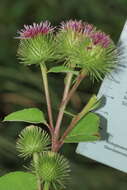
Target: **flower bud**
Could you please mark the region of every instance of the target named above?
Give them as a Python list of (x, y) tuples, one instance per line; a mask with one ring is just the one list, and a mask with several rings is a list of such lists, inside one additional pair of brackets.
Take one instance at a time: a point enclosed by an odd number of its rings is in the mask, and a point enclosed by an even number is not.
[(61, 26), (58, 33), (57, 34), (56, 38), (57, 48), (56, 46), (57, 50), (58, 56), (60, 59), (65, 58), (66, 58), (73, 53), (73, 52), (81, 40), (82, 40), (83, 36), (82, 33), (83, 35), (83, 27), (84, 25), (82, 21), (78, 21), (74, 20), (76, 21), (69, 20), (71, 21), (63, 22), (62, 21)]
[(30, 157), (35, 153), (40, 153), (44, 151), (48, 150), (48, 147), (50, 143), (50, 139), (48, 134), (44, 131), (40, 130), (42, 129), (38, 127), (33, 125), (31, 125), (22, 130), (20, 136), (19, 134), (19, 138), (17, 142), (17, 148), (20, 153), (20, 156), (25, 157)]
[(46, 21), (47, 22), (42, 22), (39, 24), (34, 23), (33, 25), (28, 26), (24, 25), (24, 29), (23, 29), (20, 31), (18, 31), (19, 35), (20, 36), (16, 38), (21, 40), (20, 41), (20, 42), (18, 50), (18, 55), (20, 62), (26, 65), (37, 64), (38, 64), (41, 62), (45, 62), (51, 59), (53, 59), (54, 55), (53, 40), (53, 33), (54, 29), (51, 25), (50, 27), (50, 23)]
[(116, 49), (114, 44), (108, 35), (96, 29), (97, 28), (92, 25), (81, 21), (74, 21), (70, 20), (65, 23), (63, 22), (59, 31), (56, 38), (57, 44), (58, 57), (61, 59), (65, 59), (67, 62), (66, 66), (70, 66), (73, 68), (77, 68), (85, 71), (85, 73), (89, 74), (92, 79), (96, 78), (97, 79), (102, 79), (103, 75), (111, 71), (114, 67), (116, 60), (115, 61), (116, 55)]
[(86, 36), (86, 40), (82, 41), (77, 48), (73, 53), (70, 58), (70, 61), (72, 65), (76, 65), (74, 66), (83, 70), (93, 79), (102, 79), (104, 75), (108, 73), (115, 67), (116, 59), (116, 49), (114, 44), (110, 37), (104, 33), (99, 31), (95, 31), (87, 35), (84, 33)]
[(38, 166), (38, 170), (40, 177), (42, 177), (44, 183), (48, 182), (53, 186), (58, 186), (63, 184), (64, 187), (64, 185), (69, 176), (70, 168), (68, 161), (65, 157), (57, 153), (51, 152), (45, 152), (47, 153), (43, 153), (42, 155), (39, 159)]

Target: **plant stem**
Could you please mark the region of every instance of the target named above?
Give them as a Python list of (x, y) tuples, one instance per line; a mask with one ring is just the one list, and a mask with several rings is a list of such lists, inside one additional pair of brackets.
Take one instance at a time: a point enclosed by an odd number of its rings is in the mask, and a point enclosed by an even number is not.
[(58, 135), (59, 130), (62, 120), (64, 112), (66, 105), (64, 103), (65, 99), (67, 98), (70, 87), (73, 74), (72, 73), (68, 73), (67, 75), (65, 87), (62, 100), (61, 103), (58, 116), (56, 124), (55, 131), (54, 133)]
[[(38, 190), (42, 190), (41, 180), (39, 176), (37, 171), (36, 170), (37, 182)], [(33, 159), (35, 167), (35, 169), (36, 169), (38, 162), (38, 153), (34, 153), (33, 155)]]
[(66, 106), (74, 93), (77, 89), (81, 82), (85, 77), (86, 76), (84, 72), (81, 72), (80, 76), (79, 74), (76, 80), (76, 82), (73, 86), (68, 94), (68, 95), (63, 103), (63, 105), (64, 103), (66, 108)]
[(44, 189), (42, 190), (49, 190), (50, 184), (49, 182), (45, 182), (44, 187)]
[(60, 142), (59, 149), (61, 147), (64, 142), (65, 137), (69, 134), (69, 133), (75, 126), (79, 120), (87, 114), (95, 103), (96, 103), (97, 99), (96, 100), (95, 96), (92, 96), (89, 101), (79, 114), (74, 117), (71, 122), (67, 129), (65, 131), (63, 135), (60, 140)]
[[(56, 138), (53, 143), (52, 150), (53, 151), (57, 152), (58, 151), (60, 146), (61, 146), (59, 142), (57, 142), (57, 141), (59, 137), (59, 132), (61, 121), (63, 116), (64, 110), (66, 107), (69, 101), (74, 93), (77, 89), (82, 80), (84, 79), (86, 75), (85, 72), (81, 72), (80, 75), (78, 75), (76, 82), (71, 89), (70, 92), (67, 93), (66, 95), (67, 96), (63, 98), (62, 101), (60, 108), (60, 111), (58, 117), (57, 124), (55, 130), (55, 138)], [(69, 88), (68, 90), (69, 92)]]
[(50, 127), (49, 125), (50, 131), (51, 133), (54, 129), (53, 124), (52, 109), (51, 106), (51, 102), (49, 92), (48, 82), (47, 71), (46, 67), (44, 63), (40, 63), (40, 65), (43, 81), (44, 87), (46, 99), (47, 105), (47, 107), (49, 120)]
[(55, 151), (55, 145), (59, 137), (60, 126), (63, 118), (64, 112), (66, 105), (67, 104), (64, 104), (65, 99), (67, 98), (68, 94), (71, 84), (71, 82), (73, 75), (72, 73), (68, 73), (66, 77), (66, 82), (65, 86), (62, 100), (60, 106), (58, 115), (55, 129), (54, 134), (54, 138), (53, 136), (54, 140), (53, 138), (52, 150)]

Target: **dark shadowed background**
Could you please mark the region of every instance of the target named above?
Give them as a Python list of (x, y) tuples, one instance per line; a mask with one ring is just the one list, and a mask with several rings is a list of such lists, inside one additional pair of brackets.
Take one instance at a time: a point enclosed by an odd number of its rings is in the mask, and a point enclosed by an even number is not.
[[(47, 20), (51, 21), (53, 25), (58, 25), (61, 21), (69, 19), (81, 19), (95, 25), (109, 34), (116, 44), (127, 15), (127, 0), (52, 0), (1, 0), (0, 3), (0, 113), (1, 121), (6, 114), (24, 108), (36, 106), (43, 109), (45, 112), (46, 108), (44, 94), (41, 89), (41, 77), (39, 69), (37, 66), (29, 67), (25, 67), (19, 64), (16, 58), (16, 53), (18, 44), (18, 40), (14, 39), (18, 30), (22, 28), (24, 24), (31, 24), (34, 22), (38, 22)], [(100, 190), (104, 189), (109, 190), (123, 190), (127, 189), (127, 174), (103, 165), (84, 157), (80, 156), (75, 153), (76, 144), (70, 145), (68, 144), (61, 150), (70, 160), (72, 168), (72, 180), (68, 190)], [(20, 170), (24, 170), (24, 164), (26, 164), (30, 161), (25, 161), (19, 158), (15, 149), (15, 142), (19, 133), (27, 124), (25, 123), (0, 123), (0, 176), (10, 171)], [(73, 98), (71, 102), (71, 108), (75, 111), (79, 111), (84, 103), (88, 100), (92, 93), (97, 93), (100, 83), (95, 82), (93, 85), (88, 79), (83, 82), (78, 91)], [(57, 114), (60, 98), (59, 96), (63, 90), (61, 86), (63, 75), (52, 75), (50, 79), (50, 89), (52, 93), (54, 116)], [(63, 123), (65, 127), (68, 121), (66, 117)]]

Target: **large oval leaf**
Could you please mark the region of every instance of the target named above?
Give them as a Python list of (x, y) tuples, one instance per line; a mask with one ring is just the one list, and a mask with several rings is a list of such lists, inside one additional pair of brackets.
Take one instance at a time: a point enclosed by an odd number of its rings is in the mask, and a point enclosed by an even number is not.
[(61, 72), (66, 73), (70, 72), (76, 75), (78, 75), (79, 72), (78, 71), (74, 71), (73, 69), (63, 66), (54, 66), (56, 67), (52, 67), (48, 72), (49, 73), (60, 73)]
[(25, 109), (18, 111), (14, 112), (6, 116), (3, 121), (20, 121), (32, 123), (42, 123), (46, 124), (46, 122), (43, 112), (37, 108), (27, 108), (29, 109)]
[(33, 174), (25, 172), (12, 172), (10, 173), (5, 175), (1, 177), (0, 178), (0, 190), (36, 190), (37, 188), (36, 178)]
[(87, 115), (80, 120), (77, 124), (73, 130), (72, 128), (72, 130), (65, 139), (64, 143), (74, 143), (90, 141), (94, 141), (100, 139), (100, 136), (98, 132), (99, 128), (100, 119), (99, 116), (93, 113), (88, 113)]

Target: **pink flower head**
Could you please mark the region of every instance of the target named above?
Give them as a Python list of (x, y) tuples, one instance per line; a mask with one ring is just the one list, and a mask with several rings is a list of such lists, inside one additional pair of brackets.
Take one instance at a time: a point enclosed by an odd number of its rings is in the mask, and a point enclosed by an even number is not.
[(92, 24), (84, 23), (84, 26), (83, 31), (84, 35), (89, 36), (93, 33), (96, 29)]
[(99, 31), (96, 32), (91, 35), (92, 40), (95, 46), (96, 45), (100, 45), (104, 48), (106, 48), (110, 45), (111, 41), (110, 37), (104, 33)]
[(75, 21), (71, 20), (69, 21), (65, 22), (67, 23), (63, 22), (61, 24), (61, 29), (64, 30), (70, 30), (70, 29), (74, 31), (75, 32), (83, 32), (84, 25), (82, 21), (78, 21), (74, 20)]
[(24, 30), (23, 28), (20, 32), (19, 30), (18, 33), (20, 36), (16, 38), (22, 39), (31, 38), (32, 38), (38, 35), (42, 35), (40, 34), (44, 35), (54, 31), (54, 27), (51, 26), (50, 22), (46, 21), (44, 22), (40, 22), (40, 24), (33, 23), (33, 25), (24, 25)]

